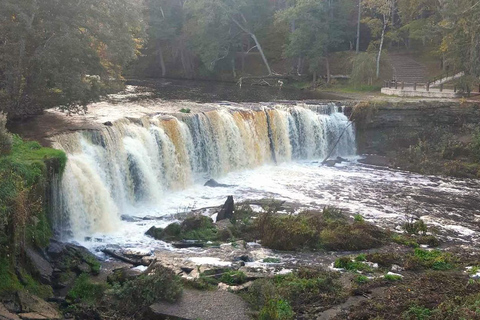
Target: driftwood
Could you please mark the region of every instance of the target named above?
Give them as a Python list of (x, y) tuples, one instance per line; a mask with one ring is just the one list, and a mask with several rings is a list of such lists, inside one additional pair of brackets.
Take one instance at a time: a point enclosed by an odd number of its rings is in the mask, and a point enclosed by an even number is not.
[[(276, 85), (280, 87), (284, 86), (283, 85), (283, 81), (281, 80), (294, 80), (297, 78), (291, 75), (269, 74), (271, 75), (257, 76), (246, 76), (240, 77), (237, 83), (241, 88), (245, 80), (251, 80), (256, 81), (251, 84), (252, 85), (266, 85), (271, 86)], [(268, 80), (278, 80), (273, 85), (268, 82)]]
[(142, 260), (134, 260), (119, 254), (112, 250), (108, 249), (103, 249), (102, 252), (107, 255), (124, 262), (131, 264), (135, 266), (141, 266), (139, 265), (148, 266), (150, 265), (145, 262), (140, 261)]

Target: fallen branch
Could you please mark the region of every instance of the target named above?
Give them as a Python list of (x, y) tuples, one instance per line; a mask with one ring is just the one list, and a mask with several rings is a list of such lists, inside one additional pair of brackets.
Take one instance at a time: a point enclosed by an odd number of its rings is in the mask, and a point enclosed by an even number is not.
[(141, 265), (146, 266), (150, 266), (144, 262), (137, 260), (135, 260), (131, 259), (119, 254), (112, 250), (108, 249), (103, 249), (102, 252), (107, 255), (124, 262), (131, 264), (135, 266), (139, 266)]

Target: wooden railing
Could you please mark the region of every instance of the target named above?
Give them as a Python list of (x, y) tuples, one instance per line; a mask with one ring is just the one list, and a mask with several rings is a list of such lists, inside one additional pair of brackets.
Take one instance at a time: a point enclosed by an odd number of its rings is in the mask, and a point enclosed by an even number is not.
[[(384, 87), (404, 90), (407, 87), (413, 87), (414, 92), (418, 89), (427, 91), (430, 91), (430, 87), (432, 82), (420, 83), (415, 83), (401, 82), (394, 80), (384, 81)], [(468, 95), (473, 92), (469, 86), (462, 88), (457, 87), (456, 85), (440, 84), (438, 87), (439, 91), (442, 92), (445, 90), (453, 90), (455, 93), (460, 90), (467, 93)], [(480, 83), (478, 89), (480, 93)]]

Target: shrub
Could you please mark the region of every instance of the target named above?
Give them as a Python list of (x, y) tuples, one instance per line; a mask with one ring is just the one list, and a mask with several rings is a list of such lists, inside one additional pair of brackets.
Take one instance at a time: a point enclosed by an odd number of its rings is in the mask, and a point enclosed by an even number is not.
[(188, 108), (183, 108), (179, 110), (181, 111), (179, 112), (184, 113), (189, 113), (192, 111)]
[(280, 263), (281, 261), (281, 260), (277, 258), (267, 257), (268, 258), (264, 258), (263, 261), (265, 263)]
[(99, 284), (92, 282), (87, 274), (83, 273), (76, 280), (72, 288), (67, 295), (67, 299), (72, 302), (81, 302), (87, 305), (93, 306), (99, 302), (102, 298), (107, 287), (105, 283), (99, 283)]
[(395, 282), (393, 281), (398, 281), (402, 280), (402, 277), (398, 275), (388, 274), (384, 275), (384, 277), (385, 280)]
[(157, 266), (153, 274), (147, 275), (142, 275), (132, 280), (127, 281), (121, 286), (117, 286), (114, 293), (118, 304), (117, 308), (124, 314), (131, 314), (140, 310), (148, 306), (157, 300), (162, 300), (170, 302), (174, 302), (181, 296), (183, 288), (181, 279), (171, 270), (162, 266)]
[(354, 221), (359, 222), (363, 222), (364, 220), (363, 216), (359, 214), (355, 214), (354, 217)]
[(294, 313), (288, 301), (283, 300), (279, 299), (273, 299), (268, 301), (266, 305), (261, 309), (258, 319), (261, 320), (287, 320), (294, 319)]
[(403, 313), (403, 318), (407, 320), (425, 320), (429, 319), (432, 313), (430, 309), (416, 305), (412, 305), (408, 310)]
[(246, 273), (244, 273), (240, 271), (230, 271), (225, 273), (221, 276), (220, 281), (229, 285), (239, 285), (245, 283), (247, 278), (245, 274)]
[(424, 235), (428, 232), (427, 227), (423, 220), (419, 219), (417, 220), (412, 216), (406, 219), (408, 220), (403, 224), (403, 228), (407, 233), (416, 235), (420, 233)]
[(6, 130), (7, 119), (6, 115), (0, 112), (0, 156), (4, 156), (9, 154), (11, 151), (12, 147), (12, 143), (13, 143), (11, 134)]

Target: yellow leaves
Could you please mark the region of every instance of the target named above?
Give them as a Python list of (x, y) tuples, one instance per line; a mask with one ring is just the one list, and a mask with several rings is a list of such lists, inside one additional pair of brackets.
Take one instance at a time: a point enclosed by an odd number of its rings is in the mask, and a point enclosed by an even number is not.
[(17, 20), (16, 16), (14, 13), (11, 17), (11, 21), (14, 22)]

